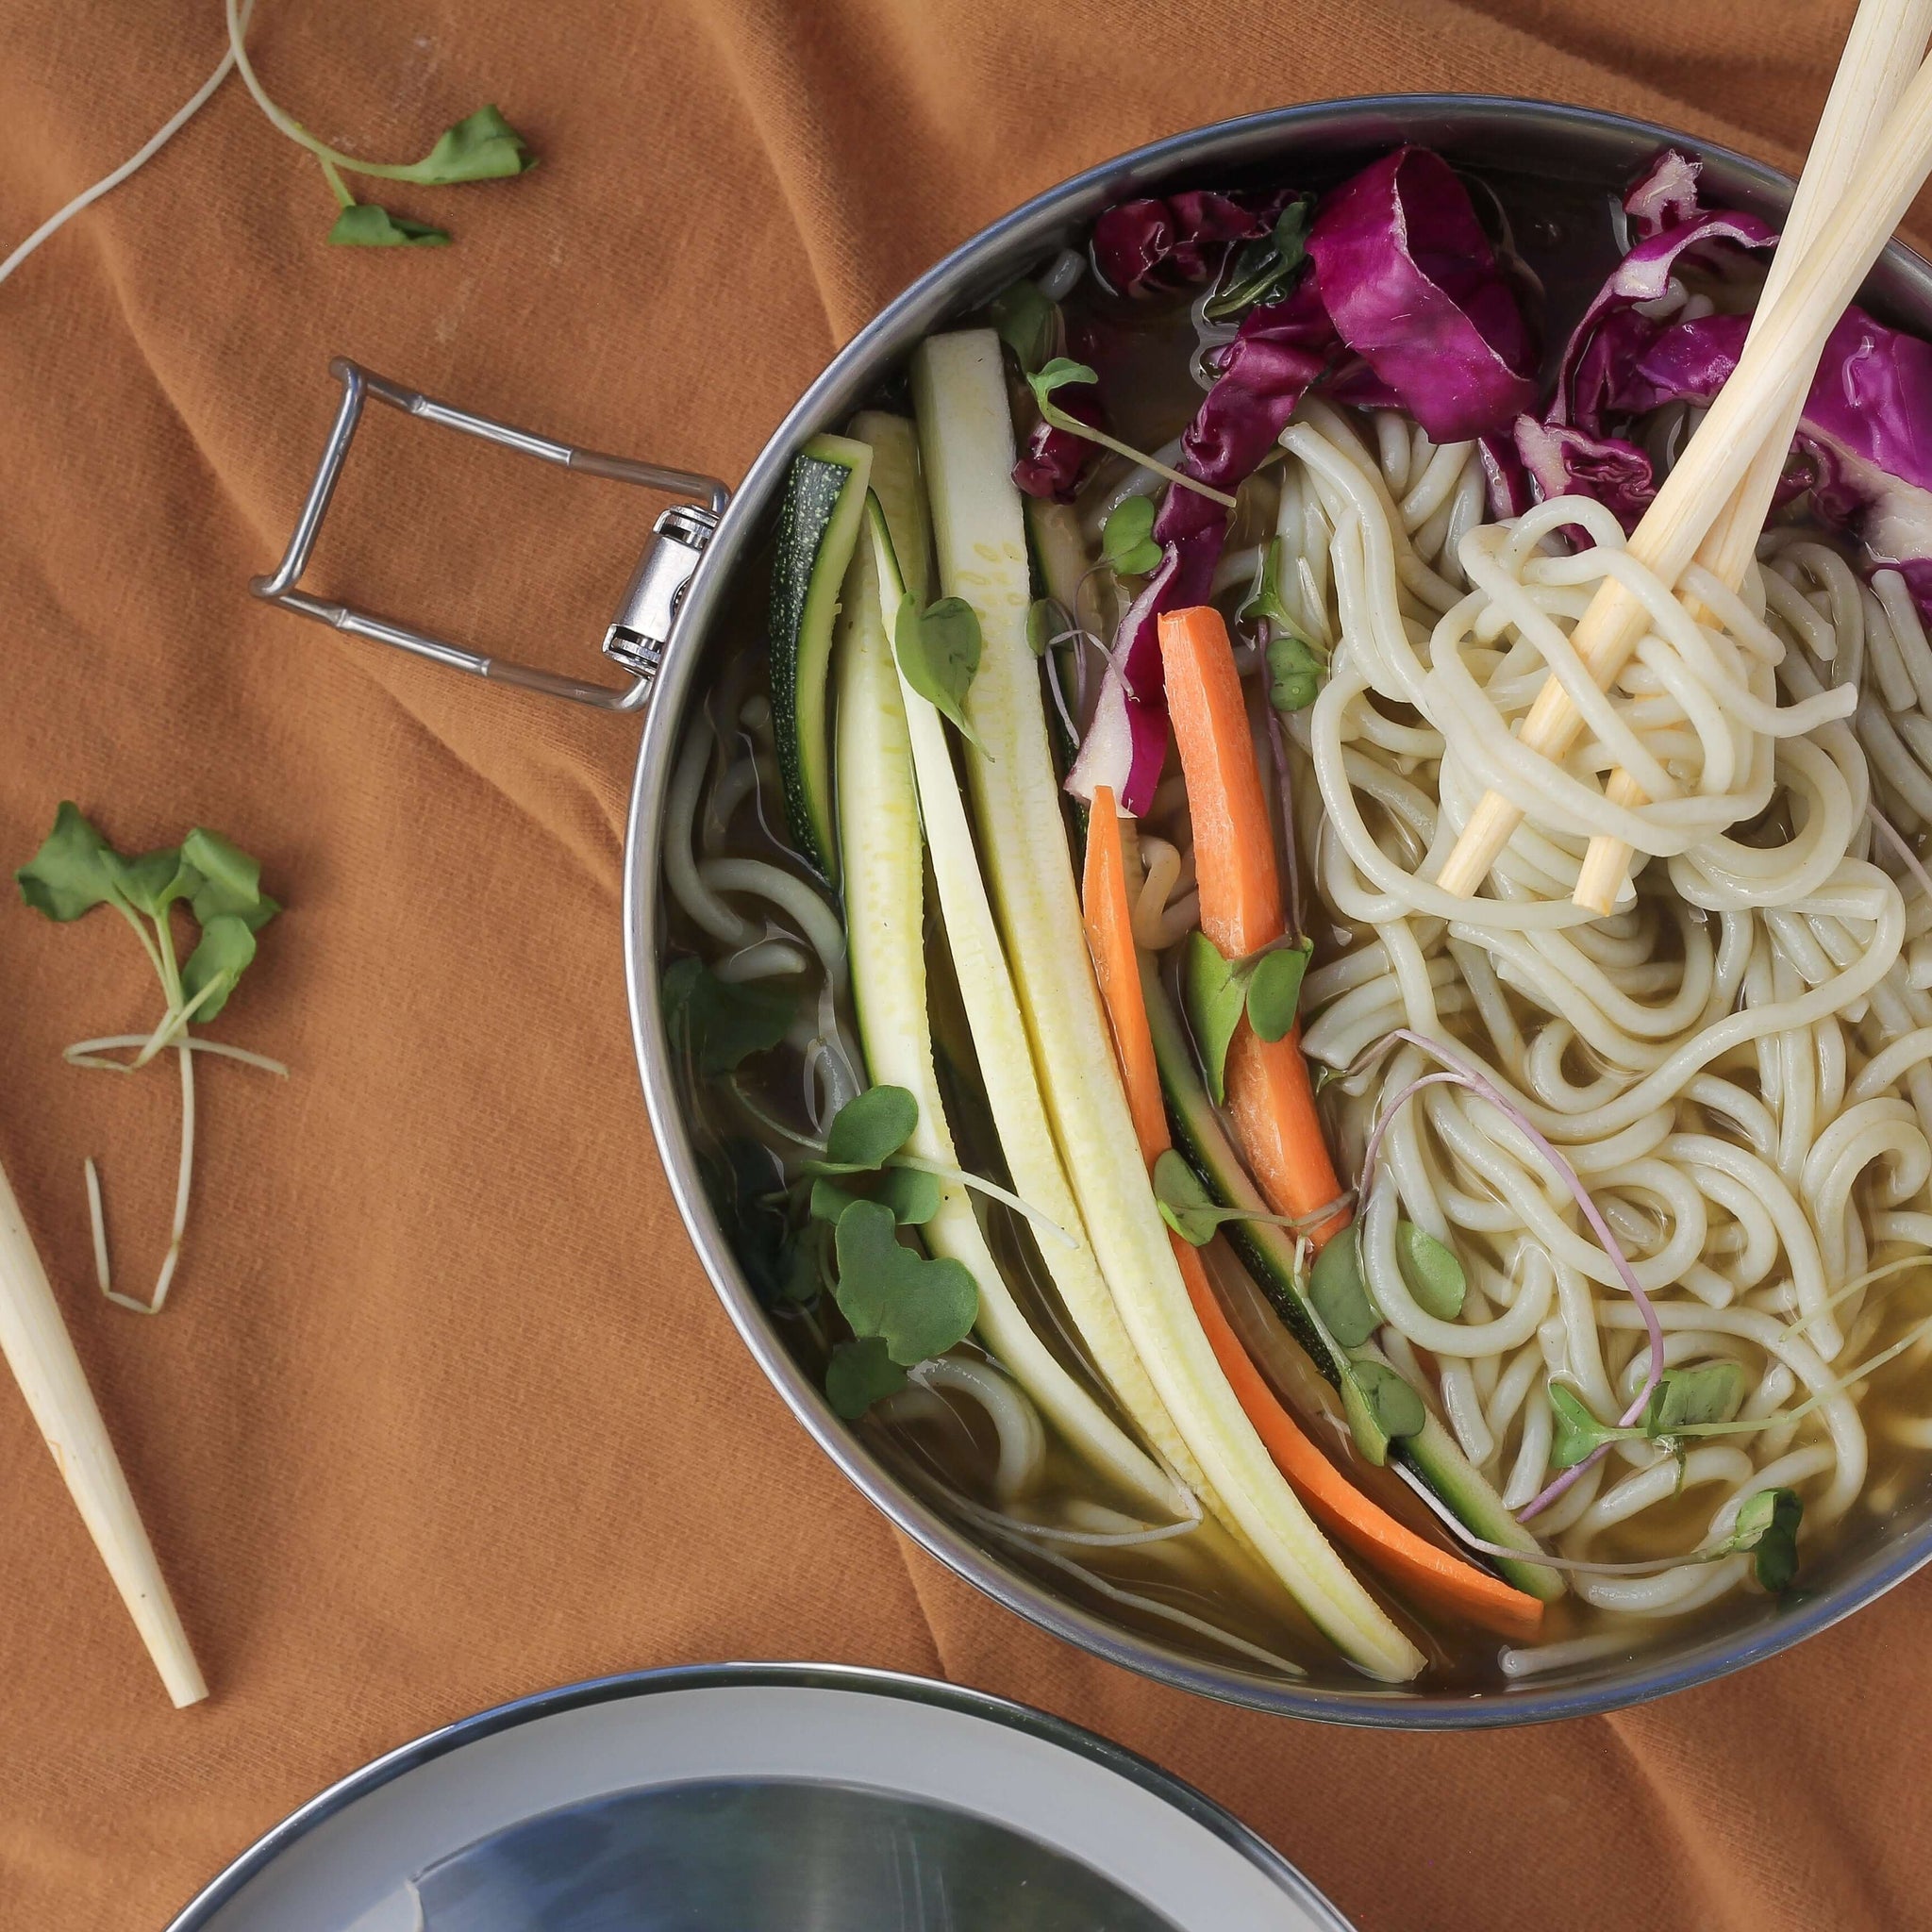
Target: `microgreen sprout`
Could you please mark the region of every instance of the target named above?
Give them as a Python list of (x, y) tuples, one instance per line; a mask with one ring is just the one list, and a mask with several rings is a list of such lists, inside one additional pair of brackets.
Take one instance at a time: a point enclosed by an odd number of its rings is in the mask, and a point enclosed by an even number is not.
[[(182, 1101), (177, 1182), (169, 1244), (149, 1299), (140, 1300), (112, 1288), (98, 1171), (91, 1158), (84, 1166), (98, 1282), (108, 1298), (139, 1313), (158, 1313), (165, 1303), (181, 1255), (192, 1181), (195, 1123), (194, 1051), (218, 1051), (280, 1075), (288, 1071), (278, 1061), (192, 1038), (190, 1023), (210, 1021), (222, 1010), (257, 951), (257, 934), (281, 908), (260, 890), (258, 863), (219, 835), (195, 827), (178, 845), (127, 858), (116, 852), (73, 803), (62, 801), (49, 834), (33, 858), (14, 874), (25, 904), (58, 923), (71, 923), (102, 905), (115, 909), (132, 928), (162, 988), (166, 1008), (148, 1035), (122, 1034), (85, 1040), (65, 1050), (70, 1064), (133, 1073), (171, 1046), (177, 1052)], [(176, 954), (172, 915), (176, 904), (188, 908), (199, 927), (198, 941), (184, 962)], [(114, 1049), (131, 1049), (131, 1059), (107, 1058)]]
[(1070, 384), (1097, 384), (1099, 375), (1090, 366), (1058, 356), (1026, 377), (1043, 419), (1054, 426), (1103, 446), (1178, 485), (1230, 509), (1235, 508), (1235, 498), (1165, 464), (1070, 414), (1052, 401), (1053, 391)]
[(909, 594), (901, 605), (894, 624), (893, 647), (898, 667), (914, 691), (933, 704), (983, 756), (991, 756), (965, 716), (964, 700), (979, 666), (983, 645), (980, 625), (972, 606), (958, 596), (943, 596), (922, 610)]
[(1162, 546), (1152, 538), (1157, 509), (1151, 497), (1135, 493), (1123, 499), (1108, 515), (1102, 529), (1102, 552), (1106, 562), (1121, 575), (1145, 575), (1159, 566), (1163, 553)]
[(1186, 1158), (1171, 1147), (1158, 1156), (1151, 1173), (1158, 1208), (1170, 1229), (1193, 1247), (1205, 1246), (1223, 1224), (1229, 1223), (1264, 1223), (1294, 1229), (1303, 1224), (1298, 1218), (1219, 1206)]
[(1313, 949), (1308, 939), (1286, 940), (1245, 958), (1229, 960), (1205, 933), (1198, 930), (1189, 935), (1182, 968), (1183, 1003), (1211, 1097), (1218, 1106), (1224, 1102), (1226, 1056), (1243, 1015), (1261, 1040), (1272, 1042), (1286, 1037), (1296, 1022), (1301, 988)]
[(514, 177), (535, 165), (536, 158), (494, 105), (485, 106), (445, 129), (423, 159), (408, 163), (370, 162), (336, 149), (312, 135), (271, 98), (254, 69), (245, 46), (246, 11), (240, 0), (225, 0), (230, 58), (260, 109), (278, 130), (316, 158), (340, 211), (326, 240), (341, 246), (438, 246), (450, 242), (447, 232), (404, 217), (373, 203), (358, 203), (341, 177), (352, 175), (430, 187)]
[(1224, 285), (1206, 300), (1202, 312), (1208, 321), (1228, 321), (1260, 303), (1279, 298), (1306, 258), (1306, 239), (1314, 205), (1313, 196), (1303, 195), (1290, 201), (1272, 232), (1234, 253), (1224, 274)]

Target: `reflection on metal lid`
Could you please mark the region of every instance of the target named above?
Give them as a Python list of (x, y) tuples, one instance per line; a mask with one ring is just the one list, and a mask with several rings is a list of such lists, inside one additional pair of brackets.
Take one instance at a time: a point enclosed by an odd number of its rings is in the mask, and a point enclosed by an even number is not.
[(1062, 1721), (977, 1692), (908, 1676), (812, 1665), (742, 1665), (638, 1674), (532, 1697), (418, 1740), (323, 1794), (259, 1842), (179, 1917), (170, 1932), (1349, 1932), (1345, 1923), (1291, 1865), (1222, 1809), (1147, 1762)]
[(952, 1808), (843, 1786), (783, 1782), (712, 1781), (638, 1790), (544, 1814), (491, 1837), (430, 1868), (417, 1882), (424, 1932), (804, 1932), (808, 1926), (865, 1927), (870, 1932), (960, 1932), (981, 1926), (1010, 1932), (1176, 1932), (1176, 1928), (1088, 1866), (1008, 1828)]

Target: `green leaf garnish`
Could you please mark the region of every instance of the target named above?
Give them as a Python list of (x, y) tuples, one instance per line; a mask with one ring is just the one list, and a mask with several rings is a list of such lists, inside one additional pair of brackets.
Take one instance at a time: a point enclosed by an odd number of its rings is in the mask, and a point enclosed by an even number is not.
[(260, 891), (258, 864), (224, 837), (198, 826), (187, 835), (180, 849), (183, 859), (198, 874), (199, 882), (192, 895), (191, 907), (197, 921), (205, 924), (213, 918), (227, 913), (242, 918), (253, 931), (258, 931), (281, 909), (276, 901)]
[(99, 905), (117, 901), (118, 892), (110, 864), (113, 855), (105, 839), (71, 801), (60, 802), (53, 828), (32, 859), (14, 873), (26, 904), (59, 923), (74, 921)]
[(860, 1199), (873, 1199), (891, 1208), (899, 1225), (921, 1225), (936, 1217), (942, 1201), (939, 1178), (917, 1169), (886, 1167), (863, 1191), (841, 1185), (841, 1181), (823, 1174), (813, 1179), (808, 1209), (814, 1220), (837, 1223), (848, 1208)]
[(192, 1009), (195, 1020), (204, 1022), (213, 1019), (225, 1007), (242, 971), (256, 957), (257, 943), (254, 931), (239, 915), (224, 913), (213, 916), (203, 925), (199, 941), (180, 970), (185, 1004)]
[(1239, 1210), (1222, 1209), (1215, 1204), (1203, 1182), (1183, 1156), (1170, 1147), (1158, 1157), (1152, 1171), (1152, 1182), (1159, 1213), (1168, 1225), (1187, 1242), (1197, 1247), (1207, 1244), (1224, 1220), (1240, 1218)]
[(1264, 619), (1278, 629), (1293, 629), (1296, 621), (1291, 616), (1280, 594), (1279, 579), (1284, 549), (1283, 540), (1278, 535), (1262, 546), (1257, 578), (1238, 614), (1243, 622), (1252, 622)]
[(1312, 954), (1312, 941), (1304, 939), (1265, 951), (1257, 958), (1248, 980), (1245, 1010), (1257, 1038), (1272, 1043), (1287, 1036), (1296, 1022), (1302, 984)]
[(908, 594), (900, 607), (894, 626), (894, 652), (899, 668), (915, 691), (928, 700), (984, 755), (991, 756), (966, 719), (962, 703), (981, 662), (982, 640), (977, 616), (967, 601), (956, 596), (943, 597), (921, 611)]
[(1319, 693), (1324, 668), (1307, 642), (1289, 629), (1271, 637), (1265, 656), (1270, 675), (1269, 702), (1279, 712), (1290, 713), (1307, 708)]
[(1209, 321), (1227, 321), (1264, 301), (1279, 299), (1306, 258), (1306, 240), (1313, 206), (1312, 196), (1300, 196), (1286, 206), (1272, 233), (1249, 243), (1239, 252), (1226, 274), (1225, 286), (1204, 303), (1203, 315)]
[(1231, 509), (1235, 507), (1235, 498), (1174, 469), (1067, 412), (1051, 400), (1054, 391), (1069, 385), (1097, 384), (1097, 373), (1091, 366), (1057, 356), (1026, 377), (1042, 418), (1052, 425), (1115, 452), (1174, 483)]
[(332, 245), (365, 247), (447, 246), (452, 237), (444, 230), (391, 212), (376, 204), (362, 202), (341, 208), (325, 239)]
[(924, 1259), (897, 1239), (892, 1210), (882, 1203), (858, 1199), (846, 1208), (837, 1223), (838, 1304), (858, 1337), (881, 1337), (891, 1360), (906, 1368), (953, 1348), (970, 1333), (978, 1313), (978, 1291), (966, 1266), (951, 1258)]
[(1058, 310), (1032, 279), (1022, 278), (1006, 289), (989, 304), (989, 314), (1001, 340), (1013, 350), (1023, 374), (1034, 374), (1047, 361), (1058, 331)]
[(759, 983), (741, 984), (725, 983), (696, 958), (683, 958), (665, 969), (661, 1003), (674, 1047), (690, 1053), (699, 1075), (712, 1079), (734, 1070), (750, 1055), (770, 1050), (782, 1041), (797, 1013), (796, 996)]
[(494, 105), (487, 105), (445, 129), (422, 161), (389, 173), (386, 176), (428, 185), (443, 185), (516, 176), (536, 165), (536, 157)]
[(1728, 1423), (1737, 1416), (1745, 1395), (1744, 1375), (1741, 1363), (1726, 1358), (1665, 1369), (1641, 1418), (1641, 1432), (1654, 1439), (1673, 1438), (1699, 1425)]
[(103, 858), (120, 898), (150, 918), (158, 918), (175, 902), (191, 898), (201, 881), (192, 869), (186, 866), (179, 847), (156, 849), (129, 859), (107, 850)]
[[(1345, 1414), (1359, 1405), (1380, 1437), (1391, 1441), (1411, 1437), (1426, 1426), (1426, 1409), (1415, 1390), (1391, 1365), (1372, 1359), (1351, 1360), (1343, 1372), (1341, 1391)], [(1364, 1438), (1352, 1412), (1350, 1418), (1358, 1441)]]
[(1058, 601), (1050, 597), (1035, 598), (1029, 605), (1026, 621), (1026, 638), (1029, 649), (1035, 658), (1043, 658), (1055, 640), (1073, 628), (1072, 621)]
[(829, 1358), (825, 1377), (825, 1391), (835, 1413), (848, 1422), (861, 1418), (874, 1402), (897, 1393), (907, 1386), (906, 1370), (893, 1362), (883, 1341), (874, 1335), (836, 1344)]
[(1380, 1324), (1382, 1319), (1368, 1291), (1360, 1263), (1358, 1230), (1353, 1224), (1331, 1238), (1317, 1254), (1308, 1276), (1308, 1296), (1323, 1324), (1338, 1345), (1348, 1350), (1365, 1343)]
[(845, 1104), (835, 1116), (826, 1136), (824, 1158), (800, 1163), (805, 1173), (821, 1175), (846, 1175), (875, 1172), (906, 1143), (918, 1124), (918, 1106), (915, 1097), (905, 1088), (885, 1085), (869, 1088)]
[(1601, 1424), (1577, 1395), (1565, 1386), (1553, 1382), (1548, 1385), (1547, 1393), (1555, 1423), (1549, 1466), (1560, 1472), (1584, 1460), (1617, 1434), (1614, 1426)]
[(1218, 1106), (1225, 1102), (1225, 1057), (1244, 1012), (1258, 1037), (1272, 1042), (1286, 1037), (1295, 1024), (1301, 989), (1313, 947), (1307, 939), (1281, 942), (1241, 959), (1229, 961), (1202, 931), (1190, 934), (1182, 964), (1183, 1002), (1210, 1095)]
[(1782, 1488), (1757, 1491), (1740, 1506), (1732, 1535), (1726, 1541), (1730, 1551), (1754, 1553), (1754, 1572), (1760, 1586), (1772, 1594), (1781, 1594), (1794, 1579), (1797, 1567), (1796, 1539), (1803, 1513), (1802, 1500), (1791, 1489)]
[(1397, 1223), (1395, 1248), (1399, 1268), (1409, 1292), (1425, 1312), (1441, 1321), (1454, 1321), (1460, 1313), (1466, 1292), (1466, 1274), (1455, 1252), (1435, 1237), (1406, 1219)]
[(1229, 962), (1204, 932), (1197, 930), (1188, 937), (1182, 968), (1183, 1004), (1210, 1095), (1217, 1107), (1225, 1103), (1225, 1065), (1228, 1049), (1245, 1009), (1248, 986), (1235, 962)]
[(1158, 1157), (1150, 1174), (1158, 1211), (1173, 1231), (1194, 1247), (1206, 1246), (1221, 1224), (1232, 1222), (1262, 1223), (1293, 1227), (1292, 1218), (1217, 1204), (1195, 1170), (1179, 1152), (1170, 1147)]
[(1157, 508), (1151, 497), (1138, 494), (1124, 497), (1107, 517), (1102, 533), (1102, 557), (1121, 575), (1143, 575), (1158, 568), (1163, 553), (1162, 547), (1153, 540), (1152, 533)]

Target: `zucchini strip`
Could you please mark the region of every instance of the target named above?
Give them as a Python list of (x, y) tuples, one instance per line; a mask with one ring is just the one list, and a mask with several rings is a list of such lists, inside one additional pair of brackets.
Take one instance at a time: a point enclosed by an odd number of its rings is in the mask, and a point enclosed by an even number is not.
[(841, 590), (863, 525), (872, 453), (862, 442), (822, 434), (806, 442), (788, 472), (774, 558), (770, 605), (771, 702), (788, 819), (802, 854), (835, 890), (839, 885), (827, 707), (833, 631)]
[[(1103, 1380), (1145, 1439), (1193, 1491), (1200, 1487), (1200, 1470), (1161, 1402), (1122, 1323), (1089, 1241), (1061, 1163), (1039, 1086), (1007, 960), (1000, 944), (941, 715), (901, 676), (899, 682), (918, 796), (947, 938), (993, 1120), (1016, 1191), (1074, 1238), (1074, 1246), (1043, 1240), (1039, 1248), (1071, 1321)], [(896, 605), (904, 591), (891, 534), (879, 511), (870, 516), (878, 578), (886, 603)], [(1174, 1513), (1191, 1513), (1170, 1481), (1162, 1507)]]
[(1140, 1153), (1089, 959), (1047, 736), (1038, 669), (1024, 637), (1030, 587), (1023, 512), (1012, 480), (1013, 439), (998, 339), (988, 329), (928, 338), (913, 358), (913, 387), (942, 585), (975, 608), (983, 652), (965, 708), (991, 755), (968, 760), (976, 820), (1024, 1019), (1057, 1138), (1116, 1308), (1158, 1393), (1209, 1482), (1205, 1499), (1240, 1531), (1332, 1642), (1367, 1673), (1391, 1682), (1414, 1678), (1426, 1660), (1324, 1539), (1277, 1469), (1230, 1389), (1189, 1301)]
[[(908, 1151), (924, 1159), (957, 1169), (958, 1162), (935, 1070), (924, 942), (924, 858), (906, 709), (884, 616), (874, 546), (860, 543), (845, 582), (837, 642), (836, 797), (853, 991), (868, 1071), (874, 1080), (911, 1091), (920, 1111)], [(1012, 1298), (963, 1186), (945, 1182), (939, 1214), (922, 1229), (931, 1253), (961, 1261), (979, 1286), (979, 1335), (1076, 1453), (1158, 1517), (1187, 1517), (1193, 1507), (1165, 1472), (1117, 1425), (1044, 1345)], [(853, 423), (852, 433), (873, 450), (873, 484), (904, 554), (924, 562), (925, 536), (913, 427), (906, 419), (869, 413)]]

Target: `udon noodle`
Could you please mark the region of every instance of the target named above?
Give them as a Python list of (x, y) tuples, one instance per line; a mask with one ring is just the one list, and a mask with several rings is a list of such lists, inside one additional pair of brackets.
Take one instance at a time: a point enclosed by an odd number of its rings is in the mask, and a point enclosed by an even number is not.
[[(1908, 970), (1906, 942), (1932, 931), (1932, 907), (1874, 861), (1873, 774), (1849, 720), (1867, 648), (1932, 680), (1932, 648), (1884, 574), (1865, 591), (1839, 553), (1799, 530), (1771, 532), (1759, 569), (1737, 595), (1695, 571), (1684, 586), (1710, 613), (1702, 624), (1628, 554), (1616, 518), (1586, 498), (1557, 499), (1503, 526), (1474, 523), (1483, 479), (1474, 444), (1438, 446), (1389, 411), (1374, 416), (1372, 449), (1341, 412), (1311, 399), (1290, 428), (1276, 527), (1285, 543), (1284, 598), (1311, 637), (1334, 641), (1330, 677), (1313, 707), (1293, 718), (1312, 891), (1348, 941), (1307, 977), (1306, 1051), (1338, 1076), (1327, 1089), (1346, 1152), (1357, 1160), (1381, 1107), (1433, 1065), (1416, 1045), (1351, 1074), (1363, 1053), (1396, 1025), (1444, 1041), (1508, 1093), (1581, 1174), (1625, 1247), (1665, 1332), (1664, 1364), (1732, 1358), (1749, 1377), (1740, 1419), (1760, 1425), (1671, 1458), (1628, 1442), (1541, 1514), (1537, 1525), (1566, 1556), (1588, 1559), (1608, 1531), (1695, 1491), (1701, 1506), (1685, 1548), (1724, 1534), (1744, 1496), (1776, 1483), (1805, 1487), (1820, 1528), (1845, 1515), (1867, 1475), (1866, 1433), (1847, 1378), (1884, 1327), (1886, 1284), (1866, 1274), (1932, 1237), (1932, 999)], [(1641, 1318), (1547, 1165), (1495, 1108), (1444, 1084), (1423, 1091), (1388, 1127), (1385, 1176), (1364, 1205), (1363, 1260), (1378, 1307), (1410, 1350), (1427, 1352), (1444, 1414), (1471, 1460), (1498, 1474), (1512, 1508), (1543, 1488), (1553, 1376), (1579, 1388), (1598, 1414), (1624, 1411), (1650, 1366)], [(1607, 574), (1642, 595), (1654, 625), (1612, 693), (1594, 692), (1565, 635)], [(1496, 870), (1494, 897), (1457, 899), (1429, 883), (1477, 797), (1493, 786), (1529, 814)], [(1592, 1605), (1652, 1618), (1697, 1607), (1738, 1586), (1749, 1566), (1738, 1557), (1640, 1578), (1578, 1574), (1574, 1586)], [(1393, 1247), (1396, 1208), (1464, 1257), (1471, 1291), (1457, 1321), (1427, 1314), (1406, 1285)], [(1587, 839), (1601, 831), (1667, 859), (1610, 920), (1569, 903)], [(1591, 728), (1564, 767), (1527, 755), (1510, 734), (1549, 669), (1581, 695)], [(1886, 808), (1908, 824), (1932, 814), (1932, 783), (1902, 745), (1879, 781)], [(1617, 808), (1599, 781), (1616, 764), (1639, 776), (1657, 804)], [(1553, 531), (1583, 529), (1589, 547), (1556, 554)], [(1165, 844), (1147, 889), (1174, 890)]]

